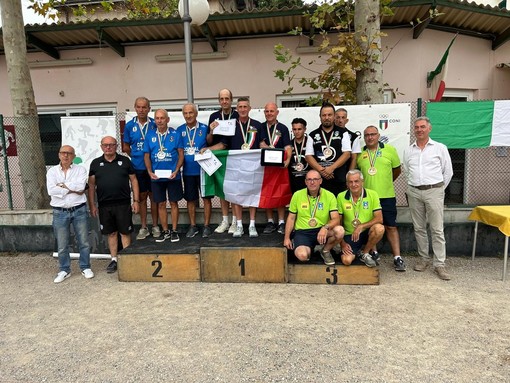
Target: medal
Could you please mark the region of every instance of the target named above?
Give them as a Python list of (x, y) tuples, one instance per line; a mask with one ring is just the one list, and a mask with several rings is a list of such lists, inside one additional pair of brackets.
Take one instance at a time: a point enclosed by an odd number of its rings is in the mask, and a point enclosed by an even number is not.
[(326, 157), (330, 157), (333, 153), (332, 149), (328, 147), (326, 147), (323, 151), (324, 156)]
[(356, 218), (357, 219), (352, 220), (352, 222), (351, 222), (354, 228), (357, 228), (361, 223), (361, 221), (360, 220)]
[(194, 155), (195, 153), (195, 148), (193, 147), (188, 147), (186, 151), (188, 155)]
[(375, 150), (373, 153), (367, 148), (368, 157), (370, 166), (367, 171), (370, 176), (374, 176), (377, 172), (377, 169), (375, 168), (375, 164), (378, 152), (379, 152), (379, 149)]
[(310, 218), (308, 221), (308, 225), (312, 228), (316, 227), (318, 223), (317, 219), (315, 217), (316, 212), (320, 202), (320, 194), (319, 194), (316, 201), (315, 202), (314, 206), (312, 208), (312, 204), (310, 201), (310, 197), (311, 196), (307, 195), (309, 206), (311, 207), (310, 214), (311, 217)]
[(168, 131), (168, 127), (164, 134), (161, 134), (158, 130), (157, 135), (160, 149), (158, 152), (156, 156), (159, 160), (161, 160), (165, 159), (166, 156), (164, 150), (166, 149), (165, 148), (164, 144), (167, 136)]
[(251, 119), (248, 119), (246, 131), (246, 133), (245, 133), (242, 122), (239, 120), (238, 120), (241, 130), (244, 143), (244, 144), (241, 145), (241, 149), (244, 150), (249, 150), (251, 145), (248, 143), (248, 139), (249, 135), (254, 131), (250, 128)]
[(364, 190), (362, 187), (361, 192), (361, 193), (356, 202), (355, 204), (354, 201), (352, 194), (351, 193), (350, 201), (352, 205), (354, 215), (354, 219), (351, 222), (351, 223), (355, 230), (360, 224), (361, 226), (361, 222), (359, 219), (359, 213), (360, 213), (359, 209), (362, 204)]
[(373, 176), (377, 173), (377, 169), (374, 167), (370, 167), (368, 170), (368, 174), (371, 176)]
[[(195, 153), (194, 143), (196, 134), (198, 129), (198, 121), (195, 127), (190, 129), (187, 125), (186, 128), (186, 133), (188, 140), (188, 142), (190, 146), (186, 149), (186, 153), (189, 155), (194, 155)], [(190, 130), (194, 130), (193, 135), (193, 137), (190, 136)]]
[(163, 160), (165, 158), (165, 154), (164, 151), (160, 151), (157, 153), (157, 157), (159, 160)]
[(314, 218), (310, 218), (308, 222), (309, 226), (312, 227), (312, 228), (317, 226), (317, 220)]
[(303, 171), (304, 167), (305, 166), (301, 163), (297, 163), (294, 167), (296, 171)]
[(321, 130), (321, 134), (323, 139), (323, 141), (326, 146), (326, 147), (323, 151), (324, 156), (327, 158), (333, 155), (333, 151), (330, 146), (331, 146), (331, 141), (333, 137), (333, 132), (331, 135), (328, 141), (323, 130)]
[(250, 149), (250, 145), (248, 143), (244, 143), (243, 145), (242, 143), (241, 149), (244, 150), (248, 150)]

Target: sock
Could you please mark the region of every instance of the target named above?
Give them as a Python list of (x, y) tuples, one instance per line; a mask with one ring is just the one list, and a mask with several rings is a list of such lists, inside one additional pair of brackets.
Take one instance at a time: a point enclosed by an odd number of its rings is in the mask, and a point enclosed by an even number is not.
[(237, 226), (237, 227), (241, 227), (242, 229), (243, 225), (241, 220), (239, 220), (236, 222)]
[(111, 260), (117, 262), (117, 257), (113, 257), (112, 255)]
[(279, 220), (279, 224), (283, 224), (286, 222), (283, 220)]
[(274, 223), (274, 220), (271, 218), (267, 220), (269, 224), (270, 223)]
[(401, 257), (400, 255), (397, 255), (395, 256), (394, 257), (395, 260)]
[(249, 226), (251, 227), (255, 227), (255, 220), (250, 220), (250, 222)]
[(228, 215), (226, 216), (222, 216), (223, 220), (223, 222), (229, 223), (228, 222)]
[(233, 215), (232, 220), (232, 224), (236, 224), (237, 222), (237, 217), (234, 217)]

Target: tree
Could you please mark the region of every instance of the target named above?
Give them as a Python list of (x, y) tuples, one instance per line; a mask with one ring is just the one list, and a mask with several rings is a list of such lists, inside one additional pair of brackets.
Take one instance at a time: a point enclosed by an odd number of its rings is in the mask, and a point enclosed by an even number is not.
[[(319, 57), (304, 65), (299, 57), (295, 58), (290, 51), (281, 45), (275, 46), (275, 54), (277, 60), (288, 65), (286, 69), (275, 70), (275, 76), (287, 82), (288, 87), (283, 93), (292, 93), (295, 80), (302, 85), (318, 91), (319, 96), (310, 99), (308, 103), (312, 105), (327, 101), (337, 104), (342, 103), (383, 103), (381, 31), (380, 27), (380, 14), (392, 14), (388, 6), (390, 0), (361, 0), (351, 1), (340, 0), (321, 4), (307, 13), (313, 29), (319, 31), (318, 35), (309, 36), (313, 41), (318, 40)], [(311, 74), (307, 77), (295, 75), (296, 68), (303, 68)], [(304, 36), (303, 31), (296, 28), (291, 34)], [(322, 66), (326, 66), (324, 70), (318, 70)]]
[(35, 209), (49, 207), (49, 202), (45, 185), (45, 177), (46, 171), (39, 131), (38, 117), (31, 77), (27, 60), (27, 53), (21, 4), (21, 0), (0, 0), (3, 38), (8, 80), (14, 114), (14, 122), (16, 134), (16, 141), (26, 209)]

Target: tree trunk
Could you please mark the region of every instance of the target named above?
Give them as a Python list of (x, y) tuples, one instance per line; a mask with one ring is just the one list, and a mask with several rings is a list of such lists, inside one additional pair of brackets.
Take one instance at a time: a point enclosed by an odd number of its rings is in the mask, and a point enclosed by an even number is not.
[(2, 29), (8, 79), (14, 114), (14, 123), (16, 134), (16, 142), (21, 174), (22, 185), (24, 194), (26, 209), (34, 209), (49, 207), (46, 189), (45, 180), (46, 170), (40, 137), (37, 111), (30, 73), (27, 61), (26, 43), (21, 4), (21, 0), (1, 0), (1, 9)]
[(356, 72), (357, 89), (356, 94), (358, 104), (370, 104), (383, 103), (384, 99), (383, 94), (383, 75), (380, 27), (380, 0), (356, 0), (355, 5), (355, 15), (354, 19), (355, 31), (355, 37), (359, 45), (365, 49), (368, 55), (368, 58), (366, 67)]

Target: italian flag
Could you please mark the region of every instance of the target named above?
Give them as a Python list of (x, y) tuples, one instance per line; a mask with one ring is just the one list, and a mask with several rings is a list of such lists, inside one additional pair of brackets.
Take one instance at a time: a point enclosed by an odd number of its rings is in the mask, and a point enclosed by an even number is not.
[(446, 87), (445, 81), (448, 67), (448, 61), (449, 51), (452, 45), (455, 40), (457, 35), (452, 39), (447, 49), (443, 55), (438, 65), (435, 70), (430, 72), (427, 77), (427, 85), (429, 88), (429, 93), (430, 101), (438, 102), (441, 101), (443, 95)]
[(245, 206), (264, 208), (275, 208), (281, 206), (285, 206), (290, 202), (291, 194), (288, 171), (285, 167), (261, 166), (261, 150), (222, 150), (213, 152), (222, 165), (211, 177), (202, 171), (201, 183), (203, 196), (217, 196), (233, 203)]
[(492, 146), (510, 146), (510, 100), (503, 100), (499, 101), (482, 101), (464, 102), (430, 103), (427, 106), (427, 116), (431, 119), (432, 129), (430, 134), (431, 138), (444, 144), (449, 148), (469, 149), (470, 148), (482, 148)]

